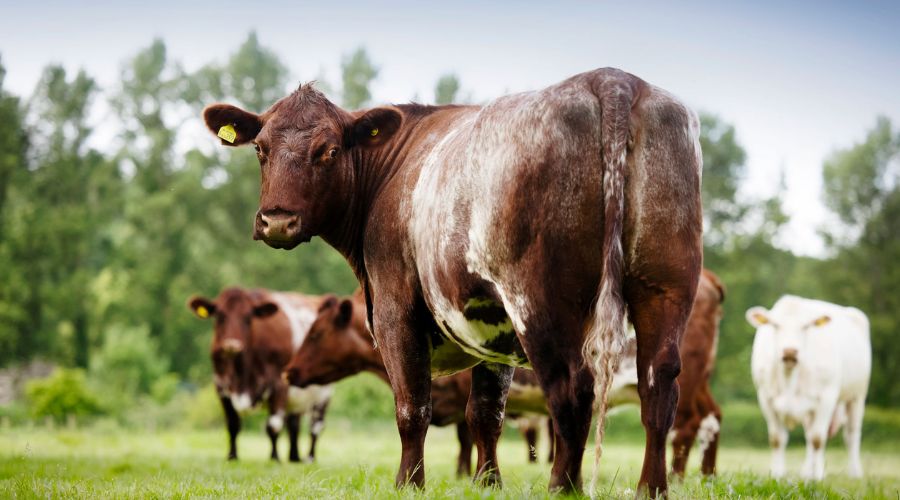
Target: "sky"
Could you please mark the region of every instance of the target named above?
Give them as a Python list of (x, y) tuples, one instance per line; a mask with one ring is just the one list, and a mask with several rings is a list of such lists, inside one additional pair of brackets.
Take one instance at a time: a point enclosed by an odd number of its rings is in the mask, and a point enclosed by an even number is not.
[[(738, 140), (748, 153), (742, 196), (756, 198), (774, 195), (783, 171), (788, 185), (782, 201), (791, 221), (777, 241), (799, 254), (821, 255), (825, 249), (816, 231), (829, 220), (821, 199), (821, 164), (833, 151), (859, 143), (881, 114), (900, 124), (900, 1), (723, 2), (719, 1), (617, 2), (604, 1), (514, 2), (301, 2), (172, 1), (0, 1), (0, 57), (7, 70), (5, 89), (18, 95), (30, 96), (45, 65), (57, 62), (73, 72), (82, 67), (106, 89), (114, 87), (123, 61), (158, 38), (165, 40), (169, 56), (190, 71), (214, 60), (223, 61), (255, 30), (262, 44), (276, 51), (291, 72), (293, 83), (322, 77), (337, 86), (341, 56), (363, 45), (381, 71), (372, 87), (374, 103), (432, 101), (435, 81), (449, 71), (459, 76), (464, 93), (479, 103), (507, 93), (540, 88), (581, 72), (603, 66), (619, 67), (671, 92), (696, 110), (713, 113), (736, 127)], [(97, 138), (107, 139), (99, 122)]]

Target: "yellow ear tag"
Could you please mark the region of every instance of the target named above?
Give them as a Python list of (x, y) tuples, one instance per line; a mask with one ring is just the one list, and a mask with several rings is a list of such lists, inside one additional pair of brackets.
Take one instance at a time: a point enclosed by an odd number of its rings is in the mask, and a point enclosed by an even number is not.
[(198, 316), (202, 318), (206, 318), (210, 315), (209, 314), (208, 310), (204, 307), (203, 306), (199, 306), (196, 311)]
[(770, 323), (767, 317), (761, 314), (754, 314), (754, 318), (762, 325)]
[(233, 144), (236, 138), (236, 132), (234, 128), (230, 123), (221, 127), (218, 132), (217, 136), (222, 139), (228, 142)]
[(831, 319), (827, 316), (822, 316), (814, 321), (815, 326), (820, 327), (825, 325), (829, 323)]
[(373, 138), (375, 136), (379, 133), (379, 129), (377, 128), (373, 128), (370, 133), (370, 134)]

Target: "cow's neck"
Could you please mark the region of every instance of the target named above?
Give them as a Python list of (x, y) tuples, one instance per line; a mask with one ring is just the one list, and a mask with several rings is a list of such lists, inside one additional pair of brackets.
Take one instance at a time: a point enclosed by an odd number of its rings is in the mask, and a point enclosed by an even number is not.
[[(391, 139), (381, 146), (373, 148), (353, 148), (351, 161), (353, 166), (349, 168), (338, 198), (338, 204), (343, 212), (337, 217), (338, 221), (320, 236), (347, 259), (362, 284), (367, 280), (363, 257), (363, 243), (366, 226), (373, 207), (381, 199), (389, 185), (409, 169), (420, 168), (419, 162), (415, 161), (421, 151), (430, 149), (438, 139), (434, 134), (429, 135), (420, 130), (423, 119), (447, 111), (458, 114), (459, 107), (436, 107), (426, 114), (405, 114), (404, 123)], [(407, 106), (398, 106), (401, 110)]]

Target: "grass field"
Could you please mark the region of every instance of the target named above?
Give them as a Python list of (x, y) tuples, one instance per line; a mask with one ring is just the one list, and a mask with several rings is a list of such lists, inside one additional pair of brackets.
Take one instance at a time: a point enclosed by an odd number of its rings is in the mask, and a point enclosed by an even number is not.
[[(424, 491), (409, 489), (397, 493), (392, 484), (399, 456), (399, 441), (393, 428), (383, 423), (373, 424), (370, 429), (344, 421), (331, 421), (322, 436), (317, 464), (272, 463), (268, 459), (268, 439), (260, 432), (244, 432), (239, 441), (240, 462), (225, 462), (226, 438), (224, 430), (140, 433), (117, 428), (78, 430), (9, 427), (0, 431), (0, 498), (170, 498), (203, 497), (251, 498), (268, 497), (301, 498), (547, 498), (548, 464), (526, 464), (524, 443), (512, 432), (507, 432), (500, 445), (501, 464), (505, 485), (503, 490), (485, 490), (453, 475), (458, 448), (453, 428), (430, 428), (426, 449), (427, 485)], [(821, 484), (803, 483), (796, 476), (803, 451), (798, 448), (789, 449), (792, 477), (780, 482), (767, 479), (768, 451), (762, 448), (726, 447), (721, 451), (718, 478), (702, 482), (692, 459), (689, 477), (682, 483), (671, 485), (674, 498), (900, 498), (900, 453), (888, 450), (864, 451), (865, 480), (852, 480), (843, 474), (846, 456), (842, 447), (832, 446), (828, 453), (828, 478)], [(631, 497), (640, 471), (642, 445), (612, 440), (605, 448), (602, 472), (604, 497)], [(282, 438), (281, 454), (285, 458), (287, 443)], [(308, 444), (305, 434), (300, 443), (304, 452)], [(585, 474), (590, 474), (590, 462), (585, 460)]]

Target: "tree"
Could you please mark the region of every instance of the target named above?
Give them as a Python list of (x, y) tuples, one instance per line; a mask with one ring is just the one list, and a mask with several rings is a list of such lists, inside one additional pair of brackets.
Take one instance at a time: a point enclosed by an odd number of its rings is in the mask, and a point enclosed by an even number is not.
[(729, 244), (729, 238), (739, 232), (737, 224), (741, 222), (747, 213), (748, 206), (737, 199), (739, 184), (744, 174), (746, 154), (743, 148), (738, 144), (734, 127), (714, 115), (704, 113), (700, 115), (701, 127), (700, 141), (703, 157), (702, 195), (704, 212), (704, 240), (707, 247), (720, 247)]
[(460, 82), (456, 75), (451, 73), (441, 76), (438, 80), (435, 87), (435, 103), (439, 105), (450, 104), (455, 103), (460, 86)]
[(14, 249), (9, 238), (8, 222), (12, 211), (17, 209), (11, 205), (20, 201), (22, 195), (14, 196), (19, 190), (12, 190), (11, 186), (24, 175), (28, 140), (24, 125), (23, 111), (18, 98), (7, 93), (3, 87), (5, 70), (0, 59), (0, 283), (4, 283), (0, 288), (0, 366), (16, 358), (19, 348), (20, 333), (26, 317), (21, 291), (27, 287), (22, 271), (13, 258)]
[(894, 361), (900, 353), (895, 338), (900, 319), (900, 269), (897, 265), (900, 260), (900, 132), (893, 129), (888, 118), (880, 117), (861, 143), (835, 153), (825, 162), (823, 173), (825, 202), (838, 219), (823, 231), (829, 246), (835, 255), (822, 270), (821, 277), (829, 299), (841, 304), (859, 307), (870, 317), (873, 352), (873, 372), (869, 395), (869, 401), (890, 405), (900, 399), (900, 388), (895, 382), (900, 376), (900, 368)]
[(341, 64), (343, 87), (343, 107), (350, 109), (358, 109), (368, 104), (372, 96), (369, 89), (369, 85), (378, 76), (378, 68), (374, 66), (364, 48), (360, 47), (351, 54), (344, 57)]

